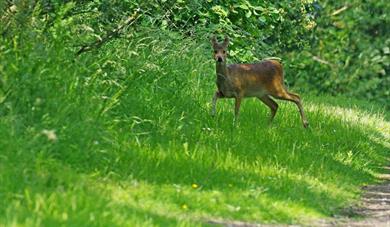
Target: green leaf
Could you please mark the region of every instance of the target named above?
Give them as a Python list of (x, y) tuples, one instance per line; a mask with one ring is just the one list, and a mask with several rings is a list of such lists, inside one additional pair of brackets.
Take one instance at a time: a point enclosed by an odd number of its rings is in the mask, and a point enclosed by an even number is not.
[(383, 50), (384, 54), (387, 54), (385, 55), (390, 54), (390, 48), (388, 47), (384, 47)]
[(250, 9), (249, 8), (248, 6), (244, 4), (241, 4), (237, 6), (240, 8), (246, 10)]

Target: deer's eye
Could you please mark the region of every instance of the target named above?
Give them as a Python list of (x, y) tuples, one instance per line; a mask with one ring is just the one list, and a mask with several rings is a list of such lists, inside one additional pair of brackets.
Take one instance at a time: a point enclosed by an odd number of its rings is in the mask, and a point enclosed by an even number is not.
[(226, 51), (224, 49), (223, 54), (226, 54)]
[(216, 55), (218, 51), (215, 50), (214, 52)]

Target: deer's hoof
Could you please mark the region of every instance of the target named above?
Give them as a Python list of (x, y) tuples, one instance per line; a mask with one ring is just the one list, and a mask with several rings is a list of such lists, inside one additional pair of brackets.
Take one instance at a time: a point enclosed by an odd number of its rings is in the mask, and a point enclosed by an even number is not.
[(308, 128), (309, 127), (309, 123), (306, 121), (304, 121), (303, 124), (304, 128)]

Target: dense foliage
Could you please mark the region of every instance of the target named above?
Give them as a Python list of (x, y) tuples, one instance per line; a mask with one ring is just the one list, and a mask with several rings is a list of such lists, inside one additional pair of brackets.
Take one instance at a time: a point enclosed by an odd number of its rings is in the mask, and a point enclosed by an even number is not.
[[(288, 84), (297, 86), (302, 90), (339, 95), (349, 95), (386, 104), (390, 97), (389, 56), (390, 6), (384, 1), (363, 2), (359, 0), (346, 3), (334, 1), (290, 1), (264, 2), (241, 0), (217, 1), (178, 1), (174, 0), (156, 1), (108, 1), (100, 0), (98, 1), (4, 1), (0, 7), (2, 14), (1, 31), (4, 49), (9, 49), (10, 45), (17, 47), (34, 39), (37, 45), (46, 46), (58, 42), (68, 51), (77, 51), (76, 48), (102, 37), (136, 12), (139, 18), (122, 32), (122, 36), (131, 39), (137, 33), (151, 26), (155, 29), (175, 31), (203, 43), (207, 43), (211, 34), (230, 35), (232, 40), (230, 55), (235, 62), (252, 61), (272, 56), (281, 57), (286, 64)], [(3, 77), (2, 90), (7, 90), (7, 79)], [(172, 33), (173, 38), (182, 38)]]
[(294, 57), (297, 68), (293, 72), (297, 74), (296, 81), (296, 85), (304, 87), (310, 90), (315, 90), (336, 95), (346, 95), (381, 103), (389, 107), (390, 93), (390, 6), (387, 1), (358, 1), (339, 2), (335, 1), (323, 1), (321, 13), (316, 21), (318, 25), (315, 29), (315, 41), (308, 50), (298, 54)]

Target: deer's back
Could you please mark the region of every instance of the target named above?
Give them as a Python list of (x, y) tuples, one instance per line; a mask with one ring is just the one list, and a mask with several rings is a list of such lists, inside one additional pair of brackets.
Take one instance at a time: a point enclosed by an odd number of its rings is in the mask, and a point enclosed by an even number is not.
[(258, 63), (248, 64), (233, 64), (228, 66), (228, 75), (233, 83), (232, 85), (238, 90), (243, 92), (245, 96), (260, 96), (268, 93), (279, 86), (283, 86), (283, 72), (282, 65), (278, 61), (272, 60), (266, 60)]

